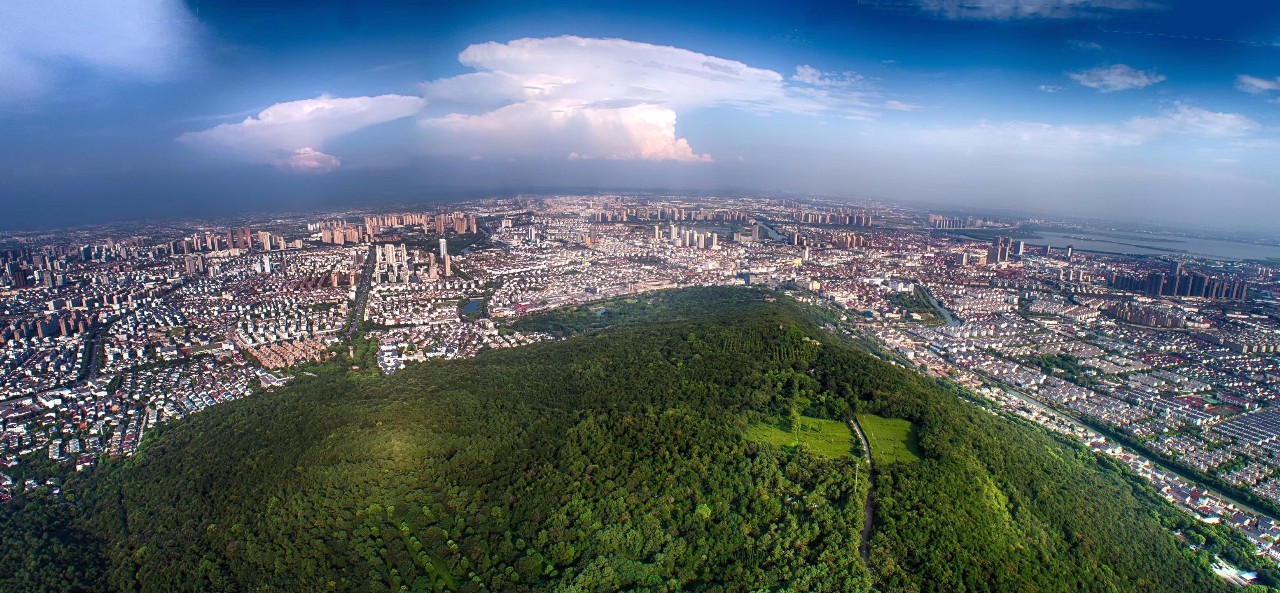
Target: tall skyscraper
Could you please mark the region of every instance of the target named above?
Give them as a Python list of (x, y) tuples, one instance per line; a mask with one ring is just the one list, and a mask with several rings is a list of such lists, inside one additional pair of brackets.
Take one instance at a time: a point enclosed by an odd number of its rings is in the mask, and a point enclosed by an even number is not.
[(1148, 276), (1146, 288), (1146, 292), (1147, 296), (1158, 296), (1165, 294), (1166, 286), (1166, 280), (1164, 274), (1157, 272), (1151, 272)]
[(1000, 263), (1008, 261), (1013, 245), (1012, 238), (996, 236), (993, 240), (992, 244), (988, 251), (988, 263)]
[(443, 237), (439, 239), (439, 248), (441, 260), (447, 258), (447, 240)]

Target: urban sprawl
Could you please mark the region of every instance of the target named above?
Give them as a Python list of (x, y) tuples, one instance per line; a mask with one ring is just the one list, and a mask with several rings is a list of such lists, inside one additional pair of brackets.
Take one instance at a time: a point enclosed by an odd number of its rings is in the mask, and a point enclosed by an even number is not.
[[(1280, 275), (1264, 262), (1209, 259), (1182, 252), (1142, 256), (1095, 253), (1036, 240), (1044, 221), (945, 215), (882, 203), (852, 203), (809, 199), (592, 195), (485, 200), (396, 212), (360, 211), (151, 226), (125, 224), (0, 236), (0, 471), (33, 453), (80, 467), (134, 452), (150, 427), (214, 405), (285, 385), (304, 363), (323, 362), (358, 336), (377, 341), (379, 370), (389, 374), (417, 361), (471, 357), (482, 351), (553, 339), (548, 335), (515, 331), (510, 323), (523, 315), (657, 290), (700, 285), (766, 285), (840, 312), (843, 331), (878, 341), (887, 360), (969, 388), (976, 402), (1080, 440), (1090, 449), (1127, 465), (1167, 499), (1205, 522), (1227, 524), (1256, 544), (1258, 553), (1280, 563), (1280, 523), (1239, 494), (1280, 505), (1280, 305)], [(25, 488), (57, 490), (58, 484), (17, 483), (0, 473), (0, 501)]]

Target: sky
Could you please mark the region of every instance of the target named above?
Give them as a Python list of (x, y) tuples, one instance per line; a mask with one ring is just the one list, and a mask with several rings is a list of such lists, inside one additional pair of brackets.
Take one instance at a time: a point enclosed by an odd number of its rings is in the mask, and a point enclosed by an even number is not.
[(781, 192), (1202, 225), (1245, 230), (1274, 230), (1280, 205), (1280, 5), (1270, 1), (1084, 0), (867, 0), (709, 3), (683, 2), (347, 2), (328, 0), (113, 0), (0, 0), (0, 228), (44, 227), (100, 221), (375, 205), (539, 191), (690, 190), (730, 193)]

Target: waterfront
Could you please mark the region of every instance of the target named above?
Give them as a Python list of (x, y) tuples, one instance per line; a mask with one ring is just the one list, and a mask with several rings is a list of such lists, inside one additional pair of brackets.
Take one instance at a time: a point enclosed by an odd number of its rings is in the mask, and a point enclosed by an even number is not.
[(1280, 258), (1280, 246), (1255, 244), (1226, 240), (1161, 234), (1110, 232), (1096, 232), (1081, 230), (1062, 231), (1064, 232), (1035, 231), (1036, 237), (1024, 240), (1030, 245), (1042, 246), (1046, 244), (1058, 249), (1072, 246), (1078, 250), (1135, 255), (1170, 255), (1185, 254), (1225, 260), (1264, 260), (1270, 258)]

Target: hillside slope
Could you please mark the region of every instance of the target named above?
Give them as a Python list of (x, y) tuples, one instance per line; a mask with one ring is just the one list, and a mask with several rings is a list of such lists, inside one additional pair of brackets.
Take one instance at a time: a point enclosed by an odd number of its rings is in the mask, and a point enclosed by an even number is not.
[[(1036, 429), (991, 416), (929, 381), (864, 354), (815, 326), (811, 310), (746, 289), (692, 289), (614, 304), (616, 319), (589, 308), (532, 321), (586, 334), (564, 341), (483, 354), (474, 360), (423, 364), (386, 378), (349, 377), (340, 363), (313, 369), (284, 392), (225, 404), (165, 427), (134, 458), (66, 478), (66, 501), (16, 500), (0, 530), (5, 542), (31, 540), (37, 517), (54, 526), (33, 549), (48, 573), (18, 570), (34, 558), (8, 550), (0, 562), (2, 589), (148, 591), (868, 591), (1080, 591), (1215, 591), (1227, 589), (1160, 524), (1177, 518), (1117, 469)], [(752, 424), (806, 416), (841, 421), (863, 412), (912, 421), (922, 460), (876, 468), (876, 522), (868, 568), (858, 556), (868, 469), (858, 455), (828, 457), (747, 438)]]

